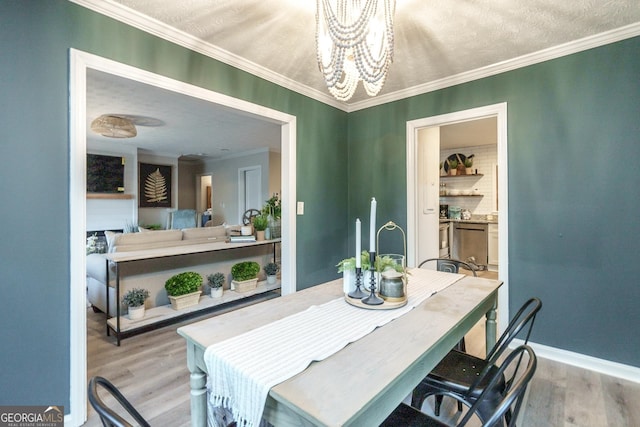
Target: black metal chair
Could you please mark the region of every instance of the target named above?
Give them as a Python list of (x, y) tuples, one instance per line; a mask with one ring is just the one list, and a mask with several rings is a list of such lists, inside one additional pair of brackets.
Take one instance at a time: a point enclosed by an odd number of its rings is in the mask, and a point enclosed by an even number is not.
[(430, 262), (436, 262), (436, 269), (439, 271), (453, 273), (459, 273), (460, 268), (466, 269), (472, 272), (473, 276), (477, 276), (476, 269), (468, 263), (460, 260), (447, 258), (432, 258), (424, 260), (420, 263), (418, 267), (421, 268), (426, 264)]
[(483, 419), (494, 412), (496, 406), (502, 399), (504, 390), (508, 389), (514, 378), (513, 374), (508, 378), (502, 377), (500, 381), (490, 384), (489, 379), (500, 369), (497, 364), (513, 340), (525, 329), (524, 344), (528, 343), (536, 316), (543, 303), (537, 298), (531, 298), (522, 306), (510, 322), (505, 331), (484, 359), (479, 358), (453, 348), (444, 358), (420, 383), (413, 391), (411, 407), (420, 408), (428, 396), (435, 395), (435, 404), (434, 413), (438, 417), (443, 396), (457, 396), (459, 402), (466, 401), (470, 407), (483, 392), (487, 392), (483, 404), (479, 405), (478, 411)]
[[(467, 400), (458, 400), (471, 407), (456, 425), (460, 427), (464, 426), (475, 417), (479, 418), (484, 427), (514, 426), (518, 416), (527, 387), (535, 372), (537, 365), (537, 359), (533, 350), (528, 345), (522, 345), (509, 354), (500, 367), (494, 372), (484, 372), (486, 378), (482, 378), (479, 382), (486, 382), (487, 385), (474, 403), (470, 405)], [(449, 427), (450, 425), (432, 417), (411, 406), (403, 403), (397, 407), (391, 415), (382, 423), (380, 427)], [(494, 397), (490, 391), (496, 387), (502, 382), (506, 372), (512, 369), (516, 371), (511, 382), (505, 385), (504, 394), (497, 403), (493, 401)], [(491, 414), (479, 409), (490, 405), (493, 408)], [(523, 358), (527, 359), (526, 368), (519, 369)], [(461, 399), (457, 394), (450, 394), (454, 399)]]
[(98, 386), (102, 387), (112, 395), (123, 409), (137, 422), (140, 427), (150, 427), (149, 423), (141, 415), (113, 384), (103, 377), (95, 376), (90, 379), (88, 387), (88, 398), (90, 403), (99, 415), (104, 427), (133, 427), (133, 425), (111, 408), (107, 406), (101, 398), (98, 392)]

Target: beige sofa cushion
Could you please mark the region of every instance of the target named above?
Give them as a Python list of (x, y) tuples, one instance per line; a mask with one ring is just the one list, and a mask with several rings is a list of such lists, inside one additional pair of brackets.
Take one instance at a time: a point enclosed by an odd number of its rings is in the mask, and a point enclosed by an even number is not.
[(215, 227), (191, 228), (186, 229), (182, 229), (182, 240), (218, 240), (225, 239), (227, 232), (226, 227), (222, 226), (217, 226)]
[[(107, 239), (109, 246), (109, 252), (121, 252), (127, 250), (125, 247), (129, 247), (129, 246), (138, 248), (142, 246), (150, 245), (150, 247), (156, 247), (158, 243), (182, 241), (182, 230), (159, 230), (157, 231), (138, 233), (111, 233), (107, 235)], [(130, 250), (138, 250), (136, 249), (128, 249)]]

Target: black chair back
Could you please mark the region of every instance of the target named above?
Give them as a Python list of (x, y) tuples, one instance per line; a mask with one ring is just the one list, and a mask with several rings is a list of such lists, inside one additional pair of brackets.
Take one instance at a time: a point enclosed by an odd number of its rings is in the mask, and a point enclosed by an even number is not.
[(104, 388), (108, 393), (112, 395), (124, 410), (137, 422), (140, 427), (151, 427), (148, 423), (142, 416), (114, 385), (104, 378), (99, 376), (95, 376), (90, 379), (88, 387), (88, 398), (90, 403), (99, 415), (103, 425), (106, 427), (133, 427), (133, 425), (126, 420), (111, 408), (107, 406), (101, 398), (98, 392), (98, 386)]
[[(525, 393), (529, 383), (535, 372), (537, 365), (537, 358), (532, 348), (527, 345), (522, 345), (511, 352), (499, 368), (492, 377), (489, 383), (483, 392), (470, 408), (458, 425), (458, 427), (463, 427), (472, 419), (485, 400), (496, 386), (505, 373), (506, 369), (513, 369), (512, 380), (507, 386), (504, 391), (504, 397), (496, 407), (489, 419), (483, 420), (483, 427), (514, 426), (521, 408)], [(525, 368), (520, 370), (521, 362), (526, 355), (527, 363)]]
[(419, 264), (418, 268), (422, 268), (422, 266), (430, 262), (436, 262), (436, 269), (439, 271), (451, 273), (459, 273), (459, 269), (462, 267), (472, 272), (474, 276), (477, 276), (476, 269), (469, 264), (460, 260), (455, 259), (443, 258), (431, 258), (423, 261)]

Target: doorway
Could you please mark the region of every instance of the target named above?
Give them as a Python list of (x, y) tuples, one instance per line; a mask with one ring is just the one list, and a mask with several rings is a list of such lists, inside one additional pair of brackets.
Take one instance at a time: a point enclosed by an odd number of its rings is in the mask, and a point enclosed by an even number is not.
[(239, 111), (256, 115), (281, 127), (282, 183), (282, 245), (281, 254), (282, 294), (295, 293), (296, 262), (295, 231), (296, 226), (294, 206), (296, 198), (296, 118), (290, 115), (139, 69), (78, 50), (70, 49), (70, 159), (70, 195), (70, 336), (70, 425), (77, 426), (82, 425), (86, 419), (86, 395), (87, 373), (85, 272), (86, 268), (85, 252), (86, 236), (86, 130), (87, 126), (86, 107), (86, 92), (87, 70), (94, 69), (190, 96)]
[[(419, 261), (419, 255), (431, 252), (434, 257), (438, 257), (439, 227), (439, 197), (440, 127), (457, 123), (493, 117), (497, 119), (497, 165), (500, 169), (500, 174), (497, 178), (497, 198), (500, 202), (500, 217), (498, 225), (498, 250), (500, 267), (498, 277), (504, 283), (499, 292), (500, 314), (498, 321), (498, 331), (504, 331), (509, 316), (508, 305), (508, 233), (507, 110), (507, 103), (501, 103), (483, 107), (414, 120), (407, 122), (406, 142), (407, 162), (407, 261), (409, 266), (416, 266)], [(422, 164), (419, 162), (427, 155), (434, 160)], [(430, 242), (425, 250), (424, 241)]]

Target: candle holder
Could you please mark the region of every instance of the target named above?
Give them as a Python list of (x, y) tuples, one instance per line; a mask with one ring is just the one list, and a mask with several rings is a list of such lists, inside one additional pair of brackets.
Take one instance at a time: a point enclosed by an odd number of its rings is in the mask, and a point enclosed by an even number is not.
[(370, 258), (370, 269), (371, 273), (370, 284), (370, 294), (366, 297), (361, 300), (363, 304), (370, 305), (380, 305), (384, 303), (384, 300), (377, 296), (375, 292), (376, 288), (375, 270), (375, 266), (376, 252), (369, 252)]
[(362, 285), (362, 281), (363, 277), (362, 268), (357, 266), (356, 271), (356, 289), (348, 294), (349, 298), (354, 298), (361, 299), (366, 297), (367, 293), (363, 292), (360, 288)]

